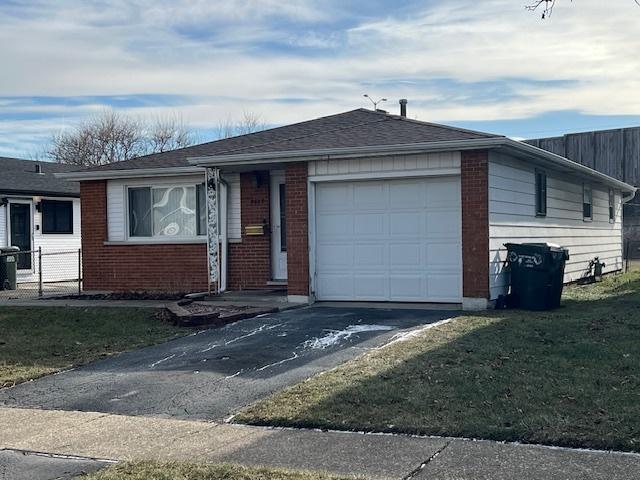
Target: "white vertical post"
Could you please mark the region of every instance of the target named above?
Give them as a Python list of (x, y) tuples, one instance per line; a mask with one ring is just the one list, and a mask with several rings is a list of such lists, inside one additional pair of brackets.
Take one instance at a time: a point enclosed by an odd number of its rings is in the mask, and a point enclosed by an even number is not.
[(219, 174), (219, 170), (215, 168), (206, 168), (207, 216), (207, 232), (208, 254), (209, 286), (209, 292), (215, 283), (215, 293), (220, 293), (219, 268), (220, 263), (219, 254), (219, 237), (218, 210)]

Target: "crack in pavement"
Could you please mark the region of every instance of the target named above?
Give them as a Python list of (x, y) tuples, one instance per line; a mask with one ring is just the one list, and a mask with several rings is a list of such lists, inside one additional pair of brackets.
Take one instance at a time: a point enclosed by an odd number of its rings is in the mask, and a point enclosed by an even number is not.
[(454, 440), (448, 440), (444, 445), (435, 452), (416, 468), (403, 478), (402, 480), (410, 480), (416, 477), (416, 475), (422, 471), (429, 463), (443, 452)]

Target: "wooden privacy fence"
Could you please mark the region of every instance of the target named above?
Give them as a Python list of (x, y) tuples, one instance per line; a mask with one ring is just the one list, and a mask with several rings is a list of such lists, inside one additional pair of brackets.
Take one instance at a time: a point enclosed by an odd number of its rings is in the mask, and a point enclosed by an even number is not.
[(640, 127), (634, 127), (611, 130), (606, 130), (569, 134), (562, 136), (527, 140), (525, 142), (545, 150), (558, 154), (610, 176), (635, 186), (640, 186)]

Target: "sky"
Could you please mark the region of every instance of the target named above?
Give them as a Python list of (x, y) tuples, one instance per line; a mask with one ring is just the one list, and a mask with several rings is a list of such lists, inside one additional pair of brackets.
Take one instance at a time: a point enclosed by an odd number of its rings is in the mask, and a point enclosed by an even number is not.
[(0, 156), (33, 158), (43, 151), (51, 137), (108, 108), (140, 118), (178, 118), (194, 130), (200, 142), (214, 139), (221, 123), (240, 118), (245, 111), (259, 116), (265, 125), (276, 126), (371, 105), (363, 94), (389, 100), (380, 107), (397, 114), (399, 98), (408, 98), (408, 117), (524, 138), (554, 136), (570, 132), (640, 125), (640, 41), (637, 34), (640, 23), (640, 7), (631, 0), (558, 0), (551, 18), (544, 20), (523, 7), (532, 0), (324, 0), (142, 0), (138, 1), (106, 0), (0, 0)]

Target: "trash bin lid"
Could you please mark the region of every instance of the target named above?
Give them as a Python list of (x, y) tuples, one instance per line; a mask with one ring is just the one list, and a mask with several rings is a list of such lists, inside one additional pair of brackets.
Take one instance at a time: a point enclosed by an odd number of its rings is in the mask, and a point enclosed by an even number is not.
[(20, 248), (16, 246), (9, 246), (5, 247), (0, 247), (0, 253), (10, 253), (19, 252), (20, 250)]
[(546, 242), (539, 242), (533, 243), (523, 243), (520, 245), (527, 246), (531, 246), (538, 247), (547, 248), (552, 251), (566, 251), (567, 249), (557, 244)]

